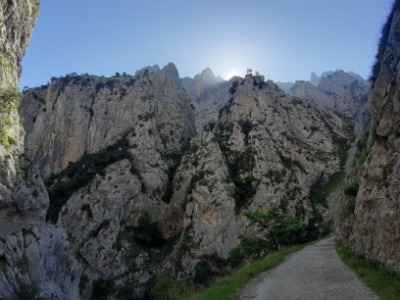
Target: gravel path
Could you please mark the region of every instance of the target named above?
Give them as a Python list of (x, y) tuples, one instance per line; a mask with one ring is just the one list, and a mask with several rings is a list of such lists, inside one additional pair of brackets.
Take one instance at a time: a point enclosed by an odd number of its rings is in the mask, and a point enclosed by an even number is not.
[(273, 269), (257, 276), (250, 281), (240, 293), (238, 299), (267, 300), (368, 300), (380, 299), (371, 290), (364, 285), (354, 272), (347, 267), (340, 259), (336, 253), (334, 237), (330, 237), (315, 244), (306, 247), (302, 250), (287, 257), (285, 261)]

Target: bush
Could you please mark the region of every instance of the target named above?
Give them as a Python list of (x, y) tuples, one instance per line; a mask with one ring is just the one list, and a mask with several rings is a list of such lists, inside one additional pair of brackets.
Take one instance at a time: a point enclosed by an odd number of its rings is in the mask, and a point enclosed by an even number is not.
[[(242, 208), (247, 206), (250, 200), (256, 193), (257, 189), (257, 185), (258, 182), (255, 177), (251, 176), (246, 176), (243, 180), (237, 179), (233, 181), (235, 186), (234, 193), (235, 205), (236, 213), (240, 212)], [(256, 184), (253, 184), (254, 181)]]
[(199, 261), (195, 266), (195, 275), (194, 280), (196, 283), (203, 284), (207, 283), (211, 278), (213, 274), (212, 273), (212, 269), (210, 264), (206, 261)]
[(350, 186), (349, 186), (344, 189), (344, 192), (346, 196), (355, 197), (357, 196), (359, 188), (359, 185), (358, 184), (354, 184)]
[(240, 265), (247, 259), (253, 260), (254, 259), (259, 258), (264, 255), (267, 250), (271, 248), (269, 242), (265, 240), (258, 238), (249, 238), (244, 236), (240, 236), (240, 245), (230, 251), (230, 263), (234, 266)]
[(162, 234), (159, 229), (158, 225), (154, 222), (152, 220), (151, 216), (146, 212), (140, 216), (137, 226), (133, 228), (133, 236), (135, 239), (137, 241), (148, 246), (155, 247), (159, 247), (164, 245), (165, 241)]
[(93, 282), (93, 290), (92, 295), (90, 299), (93, 300), (105, 300), (110, 299), (107, 297), (115, 291), (115, 287), (113, 281), (110, 279), (107, 280), (103, 279), (98, 279), (94, 281)]
[(20, 102), (20, 98), (21, 98), (20, 94), (16, 89), (10, 88), (9, 89), (1, 90), (0, 93), (0, 113), (7, 111), (14, 110), (18, 108)]
[(250, 220), (251, 224), (255, 224), (261, 227), (266, 233), (265, 235), (266, 239), (270, 244), (270, 248), (275, 250), (280, 249), (281, 246), (285, 246), (297, 244), (301, 243), (303, 241), (305, 234), (305, 229), (302, 223), (294, 217), (284, 213), (275, 205), (274, 205), (265, 213), (259, 211), (253, 212), (246, 212), (244, 215)]

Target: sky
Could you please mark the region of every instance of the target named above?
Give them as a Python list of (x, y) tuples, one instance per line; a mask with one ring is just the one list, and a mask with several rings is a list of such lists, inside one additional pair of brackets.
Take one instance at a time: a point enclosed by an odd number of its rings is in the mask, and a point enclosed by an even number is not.
[(23, 60), (23, 70), (20, 81), (20, 87), (33, 87), (45, 84), (53, 77), (63, 76), (71, 72), (110, 76), (118, 72), (132, 74), (143, 67), (156, 64), (162, 67), (172, 62), (178, 67), (180, 77), (192, 77), (208, 67), (226, 80), (232, 74), (243, 76), (249, 68), (275, 81), (309, 80), (311, 71), (319, 75), (324, 71), (340, 69), (356, 72), (367, 79), (375, 59), (381, 30), (394, 0), (189, 0), (41, 0), (41, 7), (28, 50)]

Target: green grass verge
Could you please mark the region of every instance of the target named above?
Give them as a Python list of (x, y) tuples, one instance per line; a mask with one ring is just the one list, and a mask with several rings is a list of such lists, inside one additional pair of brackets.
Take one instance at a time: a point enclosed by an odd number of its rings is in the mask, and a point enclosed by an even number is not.
[(390, 270), (381, 264), (370, 261), (361, 256), (350, 251), (341, 245), (337, 245), (336, 249), (339, 256), (344, 263), (356, 272), (356, 273), (367, 286), (379, 296), (381, 300), (398, 300), (400, 296), (400, 275)]
[(235, 271), (230, 275), (225, 277), (219, 278), (206, 289), (194, 295), (191, 299), (196, 300), (225, 300), (232, 299), (239, 289), (243, 287), (247, 283), (249, 279), (262, 272), (270, 269), (281, 263), (287, 255), (305, 248), (306, 244), (303, 245), (298, 245), (286, 248), (271, 254), (262, 260), (254, 262), (247, 266), (241, 268)]

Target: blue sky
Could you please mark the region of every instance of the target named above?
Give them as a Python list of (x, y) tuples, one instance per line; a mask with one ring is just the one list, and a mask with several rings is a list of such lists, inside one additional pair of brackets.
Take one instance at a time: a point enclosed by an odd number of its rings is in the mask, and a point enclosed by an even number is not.
[(41, 0), (41, 7), (38, 20), (32, 36), (31, 42), (24, 59), (20, 87), (26, 86), (33, 87), (47, 83), (52, 76), (61, 76), (73, 72), (110, 76), (116, 72), (126, 72), (130, 74), (145, 66), (158, 64), (162, 67), (170, 62), (175, 63), (181, 77), (195, 75), (208, 66), (217, 74), (225, 78), (233, 72), (243, 75), (248, 67), (276, 81), (308, 80), (312, 71), (318, 74), (328, 70), (340, 69), (356, 72), (367, 78), (375, 57), (381, 29), (390, 10), (393, 0), (239, 0), (65, 0)]

